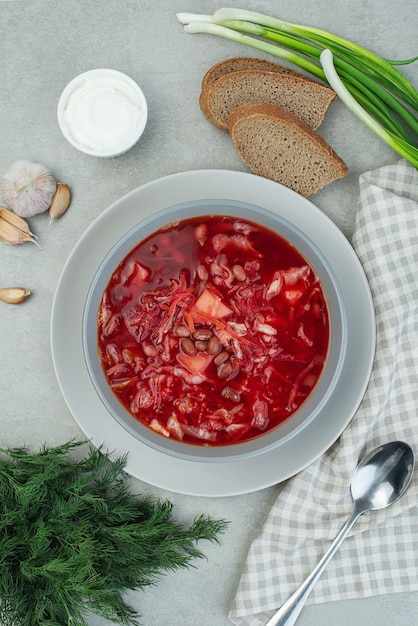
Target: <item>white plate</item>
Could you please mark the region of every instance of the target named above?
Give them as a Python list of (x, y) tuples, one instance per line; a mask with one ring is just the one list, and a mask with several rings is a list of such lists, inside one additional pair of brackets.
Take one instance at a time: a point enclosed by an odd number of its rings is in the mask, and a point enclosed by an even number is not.
[[(88, 228), (75, 247), (66, 263), (57, 286), (52, 310), (51, 329), (51, 347), (56, 376), (67, 405), (83, 431), (93, 444), (112, 451), (114, 457), (128, 453), (127, 471), (136, 478), (161, 488), (189, 495), (206, 496), (227, 496), (247, 493), (271, 486), (293, 476), (311, 463), (333, 444), (348, 424), (358, 408), (368, 383), (373, 362), (375, 345), (375, 324), (373, 304), (366, 278), (356, 255), (341, 231), (313, 204), (287, 188), (252, 174), (219, 170), (202, 170), (176, 174), (145, 184), (125, 196), (111, 206)], [(347, 349), (340, 380), (321, 413), (307, 426), (277, 448), (256, 456), (231, 462), (208, 463), (186, 460), (164, 454), (140, 442), (114, 419), (99, 399), (88, 372), (83, 353), (82, 332), (84, 306), (91, 283), (99, 266), (111, 247), (140, 220), (160, 210), (178, 203), (211, 198), (239, 201), (257, 205), (276, 212), (306, 233), (321, 250), (333, 269), (342, 292), (347, 314)]]

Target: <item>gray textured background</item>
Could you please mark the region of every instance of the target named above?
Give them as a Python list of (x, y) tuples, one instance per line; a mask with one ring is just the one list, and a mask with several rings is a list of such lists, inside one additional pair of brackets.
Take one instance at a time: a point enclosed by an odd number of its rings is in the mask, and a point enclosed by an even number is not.
[[(73, 194), (72, 206), (64, 217), (50, 226), (47, 214), (30, 221), (42, 245), (39, 249), (29, 244), (12, 247), (0, 244), (0, 286), (25, 285), (33, 290), (33, 297), (19, 308), (0, 304), (0, 447), (27, 445), (34, 450), (46, 443), (54, 445), (82, 435), (67, 408), (56, 383), (50, 354), (49, 333), (51, 305), (56, 284), (68, 255), (89, 224), (111, 203), (143, 183), (176, 172), (194, 169), (217, 168), (247, 171), (232, 146), (229, 137), (206, 122), (198, 107), (199, 84), (205, 71), (213, 64), (229, 56), (258, 54), (228, 41), (201, 35), (185, 35), (174, 14), (179, 11), (210, 13), (224, 3), (184, 0), (91, 0), (87, 2), (62, 0), (0, 0), (0, 173), (4, 173), (15, 160), (25, 158), (48, 165), (57, 180), (70, 184)], [(208, 499), (171, 494), (132, 479), (132, 487), (139, 492), (150, 491), (173, 502), (175, 517), (188, 524), (198, 512), (232, 520), (221, 546), (201, 545), (209, 560), (198, 561), (195, 570), (166, 575), (157, 587), (129, 595), (129, 599), (142, 615), (144, 626), (228, 626), (227, 612), (249, 544), (261, 528), (267, 512), (279, 492), (279, 486), (245, 496)], [(141, 85), (149, 103), (149, 121), (141, 142), (127, 154), (114, 160), (100, 160), (78, 153), (62, 138), (56, 120), (56, 108), (61, 91), (75, 75), (94, 67), (109, 67), (125, 72)], [(322, 0), (240, 1), (227, 4), (278, 15), (285, 19), (324, 28), (361, 43), (388, 58), (412, 57), (416, 52), (416, 0)], [(363, 171), (396, 161), (398, 157), (337, 102), (321, 127), (321, 133), (348, 164), (349, 175), (310, 198), (338, 225), (347, 237), (352, 231), (358, 192), (358, 176)], [(402, 594), (305, 608), (300, 620), (301, 626), (393, 626), (417, 624), (418, 594)], [(402, 70), (417, 86), (418, 82), (417, 65)], [(104, 626), (105, 621), (91, 617), (91, 626)]]

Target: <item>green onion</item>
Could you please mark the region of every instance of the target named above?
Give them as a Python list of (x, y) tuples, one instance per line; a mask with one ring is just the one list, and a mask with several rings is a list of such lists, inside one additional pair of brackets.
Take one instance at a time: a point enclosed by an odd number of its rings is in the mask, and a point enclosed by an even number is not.
[(322, 65), (328, 82), (344, 103), (364, 124), (386, 143), (398, 152), (403, 157), (418, 166), (418, 149), (408, 143), (391, 132), (387, 130), (372, 117), (352, 96), (341, 80), (336, 71), (333, 62), (333, 57), (330, 50), (326, 49), (321, 53), (320, 60)]
[[(389, 127), (408, 141), (412, 139), (396, 118), (387, 116), (388, 107), (399, 115), (407, 123), (414, 133), (418, 135), (418, 119), (400, 102), (389, 92), (372, 82), (370, 78), (355, 66), (349, 64), (343, 59), (335, 57), (335, 64), (349, 91), (367, 110), (371, 110), (379, 119), (382, 114)], [(320, 59), (321, 49), (305, 42), (302, 42), (293, 35), (284, 35), (254, 24), (235, 20), (224, 21), (225, 26), (234, 30), (239, 30), (283, 44), (288, 48), (300, 51), (314, 59)], [(312, 73), (326, 82), (326, 75), (316, 67)], [(305, 69), (310, 70), (305, 60), (301, 64), (301, 59), (295, 58), (294, 62)]]
[(418, 92), (392, 65), (382, 58), (368, 50), (350, 41), (316, 28), (294, 24), (251, 11), (235, 9), (219, 9), (212, 17), (214, 22), (222, 22), (229, 19), (241, 20), (258, 24), (279, 32), (286, 32), (313, 42), (324, 48), (329, 48), (332, 52), (340, 53), (343, 59), (347, 54), (347, 60), (355, 58), (357, 62), (370, 68), (372, 72), (381, 77), (387, 82), (392, 82), (395, 88), (399, 88), (401, 95), (408, 98), (410, 95), (412, 104), (418, 111)]
[(293, 63), (320, 78), (323, 76), (323, 70), (310, 61), (284, 49), (280, 49), (277, 45), (267, 43), (240, 33), (224, 26), (208, 22), (201, 22), (195, 21), (185, 26), (185, 31), (189, 33), (204, 33), (217, 35), (258, 49), (270, 54), (280, 57)]
[[(406, 60), (387, 60), (348, 40), (319, 29), (295, 24), (252, 11), (226, 8), (217, 10), (212, 16), (189, 13), (178, 13), (177, 18), (185, 27), (185, 32), (214, 34), (254, 48), (294, 64), (314, 76), (328, 83), (350, 110), (371, 130), (403, 157), (418, 168), (418, 154), (416, 137), (418, 133), (418, 91), (394, 66), (415, 62), (418, 57)], [(323, 50), (330, 51), (322, 57)]]

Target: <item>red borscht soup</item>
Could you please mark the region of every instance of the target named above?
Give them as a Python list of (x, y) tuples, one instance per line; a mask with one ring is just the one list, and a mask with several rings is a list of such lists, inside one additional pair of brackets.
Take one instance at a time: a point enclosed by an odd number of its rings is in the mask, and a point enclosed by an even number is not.
[(295, 247), (272, 231), (255, 223), (232, 217), (206, 216), (169, 224), (143, 240), (125, 257), (115, 270), (103, 294), (97, 318), (99, 357), (109, 386), (132, 416), (162, 436), (187, 443), (218, 446), (247, 441), (274, 429), (289, 418), (311, 394), (323, 370), (329, 348), (330, 328), (326, 299), (317, 275)]

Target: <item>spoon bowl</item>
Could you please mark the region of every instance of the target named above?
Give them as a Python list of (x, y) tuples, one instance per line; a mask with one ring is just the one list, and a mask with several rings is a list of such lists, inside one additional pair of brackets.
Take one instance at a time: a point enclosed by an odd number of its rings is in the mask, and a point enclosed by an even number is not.
[(403, 442), (395, 441), (377, 448), (364, 457), (356, 469), (351, 484), (351, 493), (356, 507), (365, 507), (363, 511), (372, 511), (386, 508), (398, 500), (404, 493), (410, 482), (414, 465), (414, 455), (410, 446)]
[(414, 467), (414, 454), (412, 449), (406, 442), (395, 441), (380, 446), (372, 451), (363, 458), (355, 470), (351, 483), (351, 492), (354, 503), (354, 511), (343, 527), (328, 550), (312, 572), (295, 592), (282, 606), (268, 622), (265, 626), (291, 626), (295, 622), (314, 586), (325, 568), (357, 520), (363, 513), (386, 508), (398, 500), (405, 492), (412, 478)]

